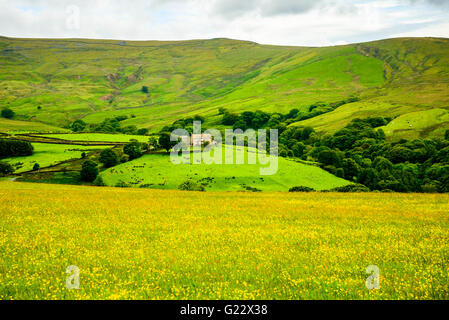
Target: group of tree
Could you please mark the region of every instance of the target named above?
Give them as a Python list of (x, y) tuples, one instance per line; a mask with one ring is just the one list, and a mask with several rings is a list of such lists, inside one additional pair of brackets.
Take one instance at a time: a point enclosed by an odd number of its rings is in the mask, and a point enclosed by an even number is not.
[(177, 129), (184, 129), (191, 134), (192, 132), (193, 134), (193, 124), (196, 120), (202, 123), (202, 129), (205, 129), (204, 125), (205, 119), (204, 117), (199, 115), (194, 115), (196, 116), (181, 119), (177, 120), (172, 123), (172, 125), (166, 126), (163, 127), (160, 131), (160, 133), (169, 133)]
[(449, 192), (449, 129), (446, 133), (444, 139), (420, 139), (392, 141), (387, 141), (384, 131), (380, 127), (385, 126), (391, 119), (377, 116), (365, 119), (354, 119), (348, 125), (334, 133), (320, 136), (311, 127), (290, 127), (281, 133), (279, 139), (279, 155), (285, 157), (293, 157), (318, 162), (322, 168), (337, 176), (362, 185), (372, 190), (404, 192)]
[(129, 118), (126, 116), (118, 116), (114, 118), (109, 118), (104, 120), (98, 124), (88, 124), (81, 120), (76, 120), (67, 127), (74, 132), (95, 132), (114, 133), (118, 133), (134, 135), (148, 135), (148, 129), (144, 128), (138, 129), (135, 125), (122, 126), (121, 122)]
[(297, 109), (297, 108), (290, 110), (287, 114), (277, 113), (269, 113), (259, 110), (254, 112), (246, 111), (239, 114), (231, 112), (224, 108), (219, 108), (219, 114), (222, 115), (221, 124), (228, 126), (232, 126), (235, 129), (239, 128), (240, 129), (245, 130), (249, 128), (256, 130), (262, 128), (277, 128), (282, 131), (286, 129), (289, 124), (311, 118), (334, 110), (342, 105), (354, 102), (359, 101), (359, 98), (352, 96), (347, 99), (331, 103), (318, 102), (313, 104), (306, 108)]
[[(222, 124), (245, 130), (249, 128), (256, 130), (261, 128), (270, 129), (276, 129), (280, 132), (278, 154), (283, 157), (292, 157), (317, 162), (324, 169), (339, 177), (346, 179), (355, 183), (349, 190), (372, 190), (406, 192), (449, 192), (449, 129), (445, 134), (444, 139), (420, 139), (392, 141), (387, 141), (386, 136), (381, 127), (386, 125), (393, 119), (388, 117), (371, 117), (364, 119), (355, 119), (346, 126), (333, 134), (319, 135), (312, 127), (288, 127), (291, 123), (334, 110), (341, 105), (357, 101), (357, 97), (349, 97), (348, 99), (328, 104), (320, 103), (312, 104), (305, 113), (293, 108), (288, 114), (244, 111), (240, 114), (231, 113), (220, 107), (219, 112), (222, 116)], [(176, 121), (170, 126), (164, 128), (160, 136), (159, 143), (162, 148), (168, 150), (175, 144), (169, 140), (169, 131), (178, 128), (189, 130), (195, 118), (188, 118)]]
[[(117, 152), (112, 149), (104, 149), (100, 154), (98, 161), (102, 164), (103, 168), (110, 168), (124, 162), (136, 159), (142, 156), (149, 148), (149, 144), (140, 142), (136, 140), (132, 140), (123, 147), (123, 154)], [(81, 180), (87, 182), (93, 182), (98, 178), (99, 170), (98, 163), (90, 159), (83, 162), (80, 174)], [(98, 182), (97, 185), (103, 185), (103, 183)]]
[(14, 157), (25, 156), (29, 156), (33, 154), (33, 147), (31, 143), (26, 141), (22, 141), (9, 139), (0, 139), (0, 158)]
[(13, 118), (15, 114), (14, 111), (9, 108), (6, 108), (2, 109), (1, 113), (1, 117), (8, 119), (12, 119)]

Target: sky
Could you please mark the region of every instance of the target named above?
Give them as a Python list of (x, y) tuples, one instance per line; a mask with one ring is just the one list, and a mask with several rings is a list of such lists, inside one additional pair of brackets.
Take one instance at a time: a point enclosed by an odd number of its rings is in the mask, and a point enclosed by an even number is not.
[(307, 46), (326, 46), (369, 41), (394, 37), (415, 36), (449, 37), (449, 0), (94, 0), (0, 0), (0, 35), (9, 37), (32, 38), (78, 38), (140, 40), (177, 40), (227, 38), (252, 41), (263, 44)]

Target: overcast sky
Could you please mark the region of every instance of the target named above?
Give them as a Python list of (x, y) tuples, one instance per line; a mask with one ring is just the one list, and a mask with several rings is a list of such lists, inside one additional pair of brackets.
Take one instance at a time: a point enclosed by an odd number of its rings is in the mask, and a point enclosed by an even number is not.
[(204, 39), (222, 37), (253, 41), (265, 44), (323, 46), (367, 41), (400, 36), (422, 36), (449, 37), (449, 0), (94, 0), (0, 0), (0, 35), (14, 37), (68, 38), (67, 37), (136, 40), (171, 40)]

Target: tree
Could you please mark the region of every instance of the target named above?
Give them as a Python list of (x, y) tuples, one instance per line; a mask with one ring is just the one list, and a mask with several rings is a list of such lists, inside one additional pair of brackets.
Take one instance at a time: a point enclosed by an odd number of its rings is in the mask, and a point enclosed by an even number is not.
[(238, 120), (235, 124), (234, 122), (233, 128), (234, 130), (238, 129), (242, 129), (240, 130), (244, 131), (248, 128), (246, 122), (243, 120)]
[(304, 140), (310, 139), (308, 138), (316, 131), (311, 127), (306, 127), (302, 129), (301, 135), (301, 139)]
[(226, 112), (223, 114), (222, 123), (224, 125), (233, 125), (238, 121), (239, 117), (237, 114), (233, 113), (230, 113)]
[(143, 152), (142, 152), (140, 143), (135, 141), (132, 142), (124, 146), (123, 152), (129, 156), (129, 160), (133, 160), (142, 156)]
[(0, 175), (5, 175), (12, 174), (14, 172), (14, 168), (9, 163), (0, 161)]
[(294, 108), (293, 110), (292, 108), (286, 116), (287, 119), (291, 119), (295, 118), (298, 114), (299, 113), (299, 109)]
[(148, 141), (148, 146), (149, 150), (157, 150), (159, 148), (159, 144), (157, 139), (153, 136), (151, 136)]
[(106, 186), (106, 185), (103, 180), (101, 176), (99, 174), (93, 182), (94, 185), (97, 186)]
[(176, 142), (170, 140), (170, 134), (163, 132), (165, 133), (161, 133), (159, 139), (159, 143), (160, 147), (166, 150), (167, 152), (171, 150), (170, 149), (176, 145)]
[(325, 165), (332, 165), (336, 167), (340, 167), (341, 163), (340, 157), (339, 156), (337, 152), (333, 150), (322, 150), (318, 155), (318, 162), (319, 162)]
[(226, 109), (222, 107), (221, 106), (218, 110), (218, 114), (221, 115), (225, 114), (226, 112), (227, 114), (227, 109)]
[(400, 163), (408, 161), (413, 161), (414, 154), (413, 151), (408, 148), (398, 145), (393, 147), (390, 151), (389, 155), (389, 159), (394, 163)]
[(137, 135), (143, 135), (141, 136), (147, 135), (149, 130), (146, 128), (141, 128), (137, 130)]
[(386, 135), (384, 131), (380, 128), (377, 131), (377, 139), (380, 140), (384, 140), (386, 139)]
[(70, 128), (72, 131), (77, 132), (83, 131), (86, 127), (87, 125), (84, 121), (80, 120), (76, 120), (71, 124)]
[(348, 129), (345, 128), (335, 133), (331, 140), (331, 143), (334, 148), (337, 148), (341, 150), (346, 150), (351, 149), (354, 143), (357, 139), (357, 137), (355, 133)]
[(141, 91), (146, 94), (150, 93), (149, 92), (149, 88), (146, 86), (142, 86)]
[(446, 130), (445, 135), (445, 140), (449, 141), (449, 130)]
[(371, 189), (375, 189), (377, 185), (378, 181), (378, 176), (376, 170), (372, 168), (366, 168), (361, 170), (359, 177), (357, 181), (361, 184), (365, 185)]
[(132, 135), (137, 134), (137, 127), (134, 125), (128, 125), (130, 126), (126, 126), (122, 128), (118, 128), (120, 129), (117, 131), (121, 131), (123, 133)]
[(358, 177), (360, 171), (360, 167), (357, 163), (356, 161), (351, 158), (344, 158), (342, 162), (342, 167), (344, 170), (344, 178), (348, 180), (353, 180)]
[(94, 161), (88, 160), (83, 163), (82, 168), (80, 175), (82, 180), (88, 182), (93, 182), (96, 178), (97, 177), (99, 172), (97, 163), (94, 162)]
[(37, 163), (35, 163), (33, 167), (33, 171), (37, 171), (40, 170), (40, 165)]
[(379, 156), (374, 159), (373, 165), (376, 170), (379, 171), (385, 170), (390, 172), (392, 170), (393, 166), (393, 164), (387, 159), (383, 157)]
[(292, 150), (294, 154), (294, 156), (300, 158), (304, 155), (304, 151), (306, 147), (303, 142), (297, 142), (292, 146)]
[(7, 119), (11, 119), (13, 118), (15, 114), (14, 111), (8, 108), (6, 108), (1, 111), (1, 115), (2, 117)]
[(195, 115), (193, 118), (194, 122), (195, 121), (205, 122), (205, 118), (203, 116), (199, 115)]
[(109, 168), (114, 166), (118, 164), (119, 162), (119, 157), (116, 152), (115, 152), (111, 149), (106, 149), (102, 151), (100, 155), (99, 160), (104, 166), (105, 168)]

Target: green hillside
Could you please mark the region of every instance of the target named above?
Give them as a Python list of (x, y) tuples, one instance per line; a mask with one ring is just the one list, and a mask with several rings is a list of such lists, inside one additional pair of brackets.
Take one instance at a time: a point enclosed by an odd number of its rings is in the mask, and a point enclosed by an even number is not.
[[(438, 119), (417, 124), (419, 128), (418, 135), (439, 135), (449, 124), (446, 120), (449, 107), (449, 40), (434, 38), (400, 38), (353, 45), (317, 48), (271, 46), (236, 40), (220, 39), (171, 42), (149, 41), (141, 42), (127, 41), (67, 39), (60, 40), (0, 38), (0, 107), (9, 107), (16, 112), (15, 120), (35, 121), (63, 127), (78, 118), (90, 123), (97, 123), (106, 118), (121, 115), (129, 116), (122, 124), (148, 128), (154, 131), (178, 119), (198, 114), (205, 116), (208, 124), (218, 123), (218, 108), (223, 107), (235, 112), (261, 110), (269, 112), (287, 112), (293, 108), (304, 109), (316, 102), (336, 102), (355, 94), (362, 99), (358, 102), (341, 106), (332, 112), (292, 125), (310, 125), (321, 131), (333, 131), (344, 126), (353, 118), (374, 115), (411, 117), (435, 108), (439, 109)], [(397, 121), (393, 132), (409, 129), (408, 122)], [(148, 87), (148, 94), (141, 91), (143, 86)]]
[[(318, 190), (326, 190), (347, 185), (349, 182), (333, 175), (318, 167), (297, 162), (293, 160), (278, 157), (278, 170), (274, 175), (260, 175), (260, 168), (269, 167), (261, 163), (249, 164), (247, 160), (244, 164), (225, 164), (226, 149), (231, 152), (227, 153), (235, 158), (235, 147), (225, 146), (223, 150), (223, 164), (214, 164), (196, 163), (191, 153), (190, 163), (174, 165), (170, 160), (170, 154), (149, 154), (137, 159), (106, 170), (100, 175), (107, 186), (147, 187), (154, 189), (176, 189), (187, 180), (191, 180), (199, 185), (203, 185), (207, 191), (286, 191), (295, 186), (306, 186)], [(255, 149), (244, 149), (245, 159), (249, 158), (247, 154)]]

